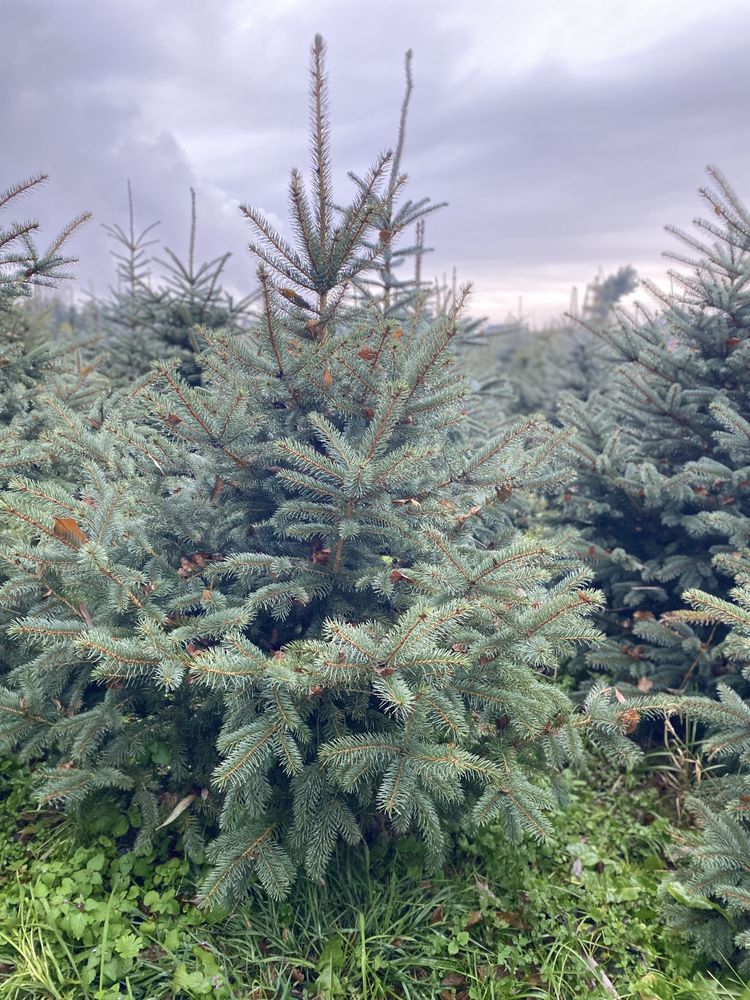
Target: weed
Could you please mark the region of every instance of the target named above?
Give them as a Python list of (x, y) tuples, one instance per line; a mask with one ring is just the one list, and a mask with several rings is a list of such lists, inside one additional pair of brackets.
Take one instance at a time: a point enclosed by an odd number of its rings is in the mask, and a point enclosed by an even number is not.
[(194, 887), (201, 873), (170, 853), (166, 837), (155, 853), (141, 856), (121, 852), (118, 844), (136, 818), (113, 807), (100, 811), (81, 834), (55, 816), (25, 812), (29, 780), (16, 766), (0, 764), (8, 792), (0, 807), (0, 995), (5, 1000), (166, 1000), (210, 996), (219, 1000), (343, 998), (354, 1000), (596, 1000), (750, 1000), (744, 984), (698, 975), (692, 957), (661, 918), (659, 898), (671, 828), (660, 808), (659, 791), (642, 785), (634, 774), (616, 776), (598, 766), (587, 781), (568, 779), (569, 806), (558, 819), (553, 837), (545, 844), (508, 845), (497, 827), (470, 838), (457, 831), (451, 866), (428, 876), (420, 843), (410, 839), (337, 854), (325, 884), (302, 883), (289, 900), (277, 904), (259, 890), (241, 910), (231, 914), (205, 914), (193, 906)]

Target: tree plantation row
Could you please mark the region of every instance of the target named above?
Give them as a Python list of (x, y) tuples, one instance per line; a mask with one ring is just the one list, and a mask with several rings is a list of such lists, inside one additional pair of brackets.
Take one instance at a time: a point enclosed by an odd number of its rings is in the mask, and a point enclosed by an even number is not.
[(701, 193), (708, 217), (680, 239), (670, 294), (651, 287), (653, 306), (626, 313), (611, 305), (634, 285), (630, 268), (594, 288), (582, 322), (540, 332), (480, 334), (465, 287), (445, 294), (425, 280), (425, 219), (438, 205), (410, 197), (402, 166), (411, 69), (395, 147), (353, 180), (348, 203), (333, 188), (324, 43), (317, 37), (311, 55), (310, 176), (291, 172), (287, 233), (245, 204), (258, 287), (239, 301), (221, 287), (226, 257), (200, 264), (195, 259), (195, 200), (189, 260), (168, 251), (164, 281), (153, 281), (147, 231), (112, 227), (118, 250), (117, 289), (89, 305), (46, 311), (28, 293), (65, 276), (76, 219), (45, 252), (36, 245), (36, 223), (16, 222), (21, 196), (41, 182), (35, 177), (0, 194), (0, 432), (2, 444), (0, 747), (33, 770), (37, 803), (85, 812), (113, 798), (138, 816), (137, 853), (166, 832), (179, 855), (209, 865), (197, 896), (205, 908), (236, 905), (254, 884), (283, 899), (301, 879), (323, 882), (340, 843), (358, 851), (388, 839), (416, 835), (435, 868), (450, 854), (457, 831), (493, 827), (510, 842), (544, 838), (564, 797), (562, 775), (595, 753), (626, 764), (671, 731), (694, 725), (711, 776), (695, 787), (692, 831), (682, 847), (667, 917), (711, 956), (743, 969), (750, 946), (750, 703), (750, 214), (717, 170)]

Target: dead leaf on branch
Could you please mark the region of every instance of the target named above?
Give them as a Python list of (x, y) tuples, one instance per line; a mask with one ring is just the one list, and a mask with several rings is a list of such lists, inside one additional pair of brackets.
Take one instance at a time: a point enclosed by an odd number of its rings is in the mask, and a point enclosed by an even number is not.
[(300, 308), (312, 311), (313, 307), (303, 298), (290, 288), (280, 288), (280, 294), (289, 301), (299, 308)]
[(630, 709), (621, 713), (619, 717), (624, 727), (624, 731), (625, 735), (629, 735), (633, 733), (640, 720), (639, 712), (635, 709)]
[(86, 544), (89, 540), (85, 533), (84, 533), (75, 519), (71, 517), (54, 517), (53, 533), (60, 539), (69, 543)]
[(196, 798), (196, 793), (190, 793), (182, 798), (175, 806), (167, 817), (156, 829), (161, 829), (171, 824), (184, 812), (185, 812)]
[(186, 578), (201, 572), (209, 563), (220, 560), (224, 557), (220, 554), (207, 552), (197, 552), (188, 557), (182, 556), (180, 562), (180, 567), (176, 572), (181, 577)]
[(470, 518), (476, 516), (482, 509), (480, 505), (476, 505), (471, 508), (467, 513), (458, 515), (456, 518), (457, 523), (463, 523)]

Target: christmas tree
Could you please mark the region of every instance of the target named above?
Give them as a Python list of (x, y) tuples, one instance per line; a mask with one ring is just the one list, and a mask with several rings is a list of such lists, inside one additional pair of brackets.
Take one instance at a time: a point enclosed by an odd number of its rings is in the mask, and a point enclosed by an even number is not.
[(722, 556), (747, 545), (750, 534), (750, 458), (746, 444), (750, 413), (750, 297), (750, 216), (721, 173), (711, 170), (713, 185), (701, 191), (713, 217), (696, 220), (699, 236), (671, 229), (694, 255), (669, 254), (692, 271), (669, 271), (674, 290), (667, 294), (646, 283), (660, 304), (654, 313), (641, 308), (633, 315), (618, 313), (615, 322), (597, 333), (618, 361), (606, 385), (584, 401), (567, 395), (560, 406), (577, 460), (577, 475), (560, 500), (563, 519), (581, 528), (587, 543), (580, 553), (595, 570), (610, 606), (605, 623), (610, 640), (588, 657), (592, 665), (647, 692), (653, 687), (684, 690), (694, 685), (711, 687), (727, 668), (717, 650), (724, 631), (660, 617), (682, 606), (682, 592), (697, 587), (724, 598), (733, 582)]
[[(75, 338), (64, 336), (49, 342), (40, 337), (37, 329), (40, 312), (32, 298), (34, 288), (54, 288), (57, 282), (70, 277), (69, 267), (76, 261), (65, 254), (67, 241), (89, 217), (85, 213), (67, 225), (44, 251), (37, 246), (36, 238), (40, 225), (35, 219), (0, 224), (0, 465), (3, 487), (13, 473), (34, 474), (39, 453), (37, 440), (43, 426), (34, 403), (46, 387), (73, 407), (86, 406), (96, 388), (95, 369), (85, 362)], [(38, 174), (12, 186), (0, 194), (0, 212), (16, 209), (25, 195), (35, 192), (48, 178)], [(17, 662), (18, 650), (3, 633), (0, 639), (0, 674)], [(12, 547), (20, 539), (17, 526), (5, 521), (0, 528), (0, 539)], [(4, 564), (0, 569), (0, 580), (6, 579)]]
[[(6, 223), (0, 221), (0, 420), (7, 422), (15, 415), (28, 409), (32, 389), (36, 387), (40, 373), (50, 360), (50, 351), (43, 345), (33, 343), (30, 330), (19, 304), (30, 297), (34, 287), (51, 287), (70, 276), (67, 269), (76, 259), (64, 255), (65, 246), (72, 234), (90, 217), (85, 212), (66, 226), (44, 251), (34, 242), (40, 224), (35, 219)], [(40, 173), (0, 192), (0, 213), (15, 209), (24, 196), (40, 187), (48, 178)]]
[(486, 325), (479, 334), (467, 340), (466, 370), (484, 392), (491, 392), (495, 402), (506, 413), (527, 414), (541, 412), (551, 418), (557, 416), (560, 393), (568, 392), (580, 398), (587, 398), (593, 390), (606, 382), (612, 367), (612, 358), (594, 331), (610, 320), (619, 301), (637, 287), (637, 274), (631, 266), (624, 266), (605, 278), (598, 278), (587, 285), (582, 308), (577, 306), (577, 294), (572, 294), (570, 313), (535, 330), (523, 315), (520, 303), (517, 315), (508, 317), (505, 323)]
[[(672, 897), (668, 910), (672, 923), (693, 939), (701, 950), (717, 961), (725, 962), (745, 976), (750, 970), (750, 826), (748, 806), (750, 802), (750, 704), (731, 687), (720, 682), (717, 701), (691, 698), (680, 709), (707, 725), (708, 735), (702, 749), (710, 766), (691, 803), (698, 828), (685, 835), (677, 853), (680, 860), (676, 881), (668, 886)], [(747, 549), (729, 562), (741, 584), (731, 592), (732, 602), (698, 590), (688, 590), (683, 597), (692, 609), (676, 611), (668, 619), (675, 624), (730, 628), (717, 653), (746, 679), (750, 679), (750, 563)]]
[[(542, 419), (523, 417), (476, 441), (466, 428), (466, 393), (453, 352), (467, 290), (437, 319), (408, 303), (396, 310), (392, 284), (363, 298), (364, 279), (381, 277), (402, 229), (418, 220), (421, 209), (398, 207), (404, 182), (390, 153), (380, 155), (344, 206), (334, 195), (323, 41), (317, 37), (311, 53), (311, 186), (291, 172), (291, 242), (250, 205), (241, 209), (253, 229), (263, 312), (247, 337), (224, 330), (202, 330), (198, 381), (188, 383), (176, 358), (159, 363), (138, 383), (104, 401), (93, 423), (55, 399), (42, 404), (49, 417), (34, 480), (17, 475), (2, 502), (4, 518), (18, 525), (21, 539), (4, 547), (9, 579), (0, 592), (14, 639), (28, 651), (0, 691), (2, 744), (47, 761), (38, 798), (80, 808), (110, 790), (133, 799), (145, 844), (160, 825), (180, 831), (186, 850), (200, 852), (202, 832), (214, 837), (209, 849), (213, 867), (199, 894), (206, 906), (238, 898), (252, 877), (281, 897), (299, 872), (320, 880), (339, 840), (353, 845), (373, 835), (419, 834), (434, 862), (442, 856), (452, 824), (501, 822), (509, 837), (544, 835), (560, 769), (580, 756), (586, 735), (611, 754), (634, 754), (627, 738), (639, 714), (599, 688), (578, 708), (554, 681), (558, 660), (598, 637), (589, 620), (601, 597), (588, 588), (589, 574), (553, 538), (525, 535), (514, 526), (512, 498), (525, 491), (550, 489), (561, 481), (560, 439)], [(61, 460), (77, 481), (56, 474)]]
[(252, 293), (236, 302), (223, 286), (222, 281), (230, 252), (202, 263), (196, 259), (197, 215), (195, 192), (191, 189), (191, 209), (187, 259), (183, 259), (166, 246), (161, 259), (153, 259), (152, 250), (159, 242), (153, 235), (158, 223), (153, 223), (137, 231), (132, 191), (128, 183), (128, 221), (126, 227), (116, 224), (105, 227), (115, 246), (116, 283), (108, 297), (96, 302), (102, 345), (107, 355), (107, 374), (112, 383), (133, 382), (147, 371), (152, 361), (169, 357), (180, 359), (182, 376), (193, 382), (199, 377), (194, 358), (199, 342), (196, 327), (227, 328), (238, 334), (244, 330), (249, 319), (248, 310), (258, 293)]

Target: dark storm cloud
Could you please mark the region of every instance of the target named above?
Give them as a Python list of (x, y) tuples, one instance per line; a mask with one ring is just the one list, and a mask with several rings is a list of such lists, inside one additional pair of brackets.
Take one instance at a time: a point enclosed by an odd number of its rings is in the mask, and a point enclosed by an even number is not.
[[(252, 265), (243, 250), (248, 234), (233, 206), (245, 199), (284, 219), (288, 168), (305, 165), (307, 54), (313, 33), (320, 30), (328, 40), (337, 178), (345, 183), (346, 169), (363, 170), (376, 152), (393, 141), (401, 96), (403, 49), (415, 48), (415, 87), (405, 166), (411, 178), (411, 193), (451, 202), (428, 226), (436, 273), (457, 265), (461, 277), (477, 278), (477, 301), (483, 309), (500, 309), (520, 291), (528, 298), (590, 279), (600, 263), (607, 269), (629, 261), (646, 271), (662, 271), (657, 255), (670, 244), (660, 228), (669, 221), (684, 225), (701, 209), (695, 192), (707, 162), (717, 162), (746, 195), (750, 150), (746, 116), (748, 11), (701, 18), (625, 55), (586, 61), (582, 68), (544, 51), (527, 67), (479, 64), (463, 58), (484, 24), (447, 20), (436, 3), (381, 0), (377, 7), (334, 0), (313, 5), (280, 1), (277, 5), (132, 0), (117, 5), (75, 1), (53, 5), (32, 1), (4, 9), (0, 23), (0, 52), (5, 70), (0, 86), (0, 185), (42, 168), (53, 176), (47, 194), (28, 206), (52, 227), (87, 207), (99, 222), (123, 221), (126, 177), (132, 178), (140, 223), (162, 219), (162, 237), (177, 250), (186, 244), (188, 186), (198, 188), (201, 246), (206, 255), (235, 250), (231, 276), (237, 288), (247, 288)], [(81, 276), (101, 287), (111, 278), (106, 239), (95, 222), (76, 241)]]

